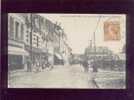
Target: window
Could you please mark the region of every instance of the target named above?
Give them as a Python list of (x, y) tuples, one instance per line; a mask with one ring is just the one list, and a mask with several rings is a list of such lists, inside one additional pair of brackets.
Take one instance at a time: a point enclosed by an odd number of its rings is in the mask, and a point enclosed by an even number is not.
[(37, 35), (37, 48), (39, 45), (39, 37)]
[(26, 39), (27, 42), (30, 42), (28, 41), (30, 40)]
[(13, 17), (10, 16), (9, 21), (9, 31), (8, 36), (11, 38), (15, 37), (14, 36), (14, 21)]
[(19, 37), (19, 24), (16, 20), (15, 25), (15, 39), (18, 39)]
[(25, 25), (21, 24), (21, 35), (20, 36), (22, 37), (20, 37), (22, 41), (24, 37), (24, 26)]

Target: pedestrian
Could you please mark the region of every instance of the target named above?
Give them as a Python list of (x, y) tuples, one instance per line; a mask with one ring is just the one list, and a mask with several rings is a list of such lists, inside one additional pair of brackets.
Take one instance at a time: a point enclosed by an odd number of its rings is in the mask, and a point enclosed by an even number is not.
[(35, 65), (36, 71), (37, 72), (41, 71), (40, 70), (40, 65), (38, 60), (36, 58), (36, 63), (35, 61), (36, 65), (35, 63), (36, 67)]
[(85, 60), (83, 60), (82, 65), (84, 69), (84, 72), (88, 72), (88, 62), (85, 58)]
[(51, 71), (52, 68), (53, 70), (54, 65), (53, 67), (53, 59), (52, 54), (49, 58), (48, 56), (48, 65)]
[(27, 59), (27, 71), (30, 72), (31, 72), (31, 61), (29, 56)]
[(79, 61), (80, 67), (82, 64), (82, 60)]
[(98, 62), (94, 61), (92, 63), (93, 72), (98, 72), (97, 64), (96, 63)]
[(42, 60), (42, 69), (45, 69), (45, 64), (46, 60), (45, 62), (45, 57), (43, 57)]

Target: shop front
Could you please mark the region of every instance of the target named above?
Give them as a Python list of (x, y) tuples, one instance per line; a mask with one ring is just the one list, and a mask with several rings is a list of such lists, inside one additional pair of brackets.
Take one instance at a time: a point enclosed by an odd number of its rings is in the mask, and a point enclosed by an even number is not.
[[(44, 62), (48, 59), (48, 55), (46, 49), (43, 50), (39, 48), (32, 47), (32, 51), (31, 49), (30, 46), (25, 46), (26, 49), (29, 52), (30, 55), (29, 56), (30, 59), (33, 60), (31, 61), (32, 64), (31, 64), (32, 65), (31, 68), (33, 70), (36, 69), (36, 67), (42, 67)], [(32, 57), (31, 56), (32, 56)], [(31, 58), (32, 58), (32, 59)]]
[(8, 46), (8, 69), (11, 70), (24, 69), (25, 65), (25, 58), (30, 54), (22, 48), (10, 46)]
[(57, 65), (64, 65), (64, 60), (61, 54), (59, 53), (55, 53), (54, 56), (54, 64)]

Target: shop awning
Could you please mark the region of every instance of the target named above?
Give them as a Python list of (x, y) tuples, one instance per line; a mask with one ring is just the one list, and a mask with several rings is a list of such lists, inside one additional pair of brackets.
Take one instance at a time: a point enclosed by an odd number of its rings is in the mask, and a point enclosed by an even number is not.
[(45, 48), (41, 49), (43, 48), (38, 48), (32, 47), (32, 51), (29, 45), (28, 47), (26, 44), (25, 49), (29, 52), (40, 54), (47, 54), (48, 50)]
[(58, 59), (62, 60), (63, 59), (61, 55), (57, 53), (55, 53), (55, 55)]
[(28, 56), (29, 54), (27, 51), (22, 48), (15, 47), (9, 46), (8, 47), (8, 54), (17, 55), (23, 55)]
[(48, 52), (48, 50), (46, 49), (42, 49), (42, 54), (47, 54)]

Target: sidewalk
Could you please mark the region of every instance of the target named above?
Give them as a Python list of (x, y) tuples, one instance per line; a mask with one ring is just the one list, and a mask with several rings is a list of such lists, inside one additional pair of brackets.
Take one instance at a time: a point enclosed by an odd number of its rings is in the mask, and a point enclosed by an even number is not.
[(82, 67), (78, 66), (79, 65), (73, 66), (63, 66), (57, 65), (59, 66), (55, 66), (52, 70), (44, 70), (40, 72), (37, 73), (31, 72), (18, 71), (13, 73), (15, 74), (11, 76), (14, 76), (14, 78), (12, 77), (10, 81), (9, 79), (9, 83), (8, 86), (14, 88), (95, 88), (95, 86), (93, 82), (90, 80), (89, 82), (88, 74), (84, 72), (83, 71)]
[(125, 83), (126, 79), (126, 73), (125, 72), (113, 71), (108, 71), (99, 69), (99, 70), (97, 73), (96, 72), (94, 77), (96, 78), (94, 78), (96, 82), (99, 87), (99, 88), (106, 89), (104, 88), (108, 88), (111, 89), (109, 88), (114, 89), (124, 89), (126, 86), (126, 81)]
[(8, 73), (8, 78), (12, 78), (18, 76), (20, 76), (24, 74), (29, 73), (24, 69), (20, 69), (16, 70), (10, 71)]
[[(16, 70), (15, 70), (8, 72), (8, 78), (18, 77), (21, 76), (26, 75), (30, 75), (37, 72), (34, 71), (36, 70), (34, 70), (30, 72), (29, 72), (25, 69), (18, 69)], [(41, 71), (49, 71), (49, 69), (47, 67), (46, 69), (42, 69)], [(63, 67), (59, 65), (55, 65), (54, 68), (58, 66), (59, 67)]]
[(46, 69), (45, 69), (40, 72), (28, 72), (24, 70), (20, 70), (12, 71), (9, 76), (10, 76), (8, 82), (9, 83), (8, 86), (14, 88), (79, 88), (100, 89), (110, 88), (115, 89), (125, 88), (125, 72), (109, 71), (100, 70), (96, 73), (90, 72), (89, 73), (85, 73), (83, 67), (79, 65), (68, 66), (56, 65), (52, 70)]

